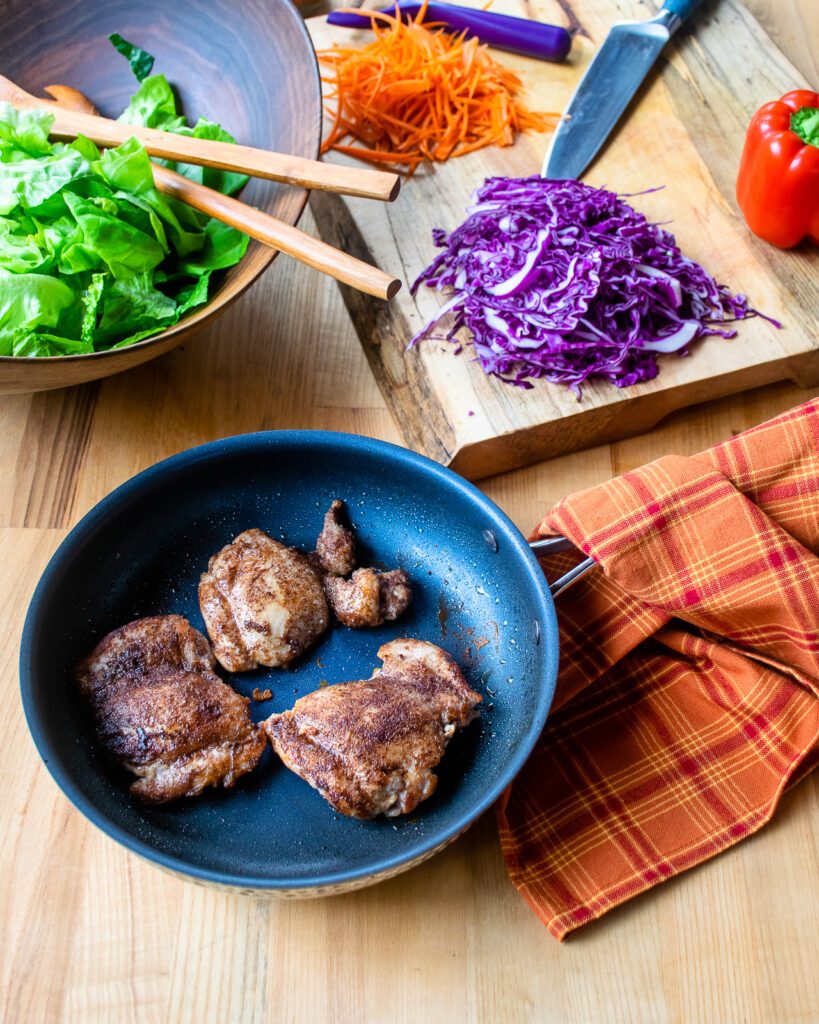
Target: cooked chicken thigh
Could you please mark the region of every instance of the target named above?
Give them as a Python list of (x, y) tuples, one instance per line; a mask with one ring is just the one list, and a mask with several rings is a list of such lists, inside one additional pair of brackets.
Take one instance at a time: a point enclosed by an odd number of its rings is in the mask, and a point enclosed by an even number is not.
[(230, 672), (246, 671), (260, 666), (281, 667), (289, 664), (313, 644), (328, 626), (329, 614), (320, 575), (304, 553), (275, 541), (260, 529), (250, 529), (241, 534), (210, 559), (208, 570), (201, 577), (199, 587), (200, 608), (218, 661)]
[(352, 817), (367, 818), (382, 814), (392, 817), (409, 812), (434, 792), (438, 781), (432, 769), (438, 764), (452, 735), (476, 717), (476, 706), (483, 698), (469, 687), (455, 661), (436, 645), (412, 639), (399, 639), (382, 646), (377, 653), (384, 666), (369, 679), (325, 687), (298, 700), (292, 710), (272, 716), (262, 724), (282, 762), (311, 785), (337, 810)]
[(128, 770), (139, 777), (129, 791), (146, 802), (157, 803), (199, 794), (206, 786), (230, 786), (255, 767), (266, 745), (265, 733), (250, 720), (247, 701), (214, 674), (214, 659), (207, 639), (180, 616), (170, 615), (139, 619), (108, 634), (76, 669), (78, 687), (92, 706), (99, 742)]
[(354, 628), (382, 625), (384, 621), (393, 621), (402, 615), (412, 601), (412, 593), (407, 574), (399, 569), (381, 573), (371, 568), (363, 568), (355, 571), (348, 580), (333, 576), (327, 576), (324, 581), (325, 591), (332, 612), (343, 625)]

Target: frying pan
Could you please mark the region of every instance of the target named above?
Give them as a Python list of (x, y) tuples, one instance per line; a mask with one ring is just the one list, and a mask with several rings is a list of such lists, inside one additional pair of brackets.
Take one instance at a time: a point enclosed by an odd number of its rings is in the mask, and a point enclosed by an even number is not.
[[(512, 522), (470, 483), (422, 456), (380, 441), (331, 432), (282, 431), (227, 438), (186, 451), (144, 471), (108, 495), (71, 530), (42, 575), (27, 614), (20, 658), (21, 691), (27, 721), (40, 755), (63, 792), (88, 819), (127, 848), (162, 867), (206, 884), (291, 896), (316, 895), (363, 886), (406, 869), (448, 844), (493, 804), (521, 768), (542, 729), (553, 695), (558, 664), (558, 638), (553, 601), (536, 557)], [(98, 746), (72, 680), (72, 668), (109, 630), (141, 616), (175, 612), (204, 629), (197, 603), (197, 582), (211, 555), (242, 530), (256, 526), (289, 543), (312, 549), (331, 498), (343, 498), (357, 532), (360, 564), (404, 568), (413, 580), (414, 604), (401, 621), (358, 632), (336, 626), (291, 669), (222, 675), (243, 695), (270, 687), (273, 698), (250, 705), (256, 720), (290, 707), (298, 697), (326, 684), (371, 676), (380, 644), (402, 635), (436, 642), (456, 658), (471, 685), (484, 696), (481, 718), (453, 739), (438, 770), (438, 791), (407, 817), (366, 821), (346, 819), (267, 751), (258, 767), (230, 790), (209, 790), (197, 798), (157, 807), (144, 807), (127, 793), (131, 777), (110, 762)]]

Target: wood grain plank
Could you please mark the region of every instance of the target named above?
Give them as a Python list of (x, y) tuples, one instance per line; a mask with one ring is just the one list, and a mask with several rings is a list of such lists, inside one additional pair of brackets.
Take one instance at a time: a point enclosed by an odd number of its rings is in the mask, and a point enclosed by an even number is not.
[[(30, 396), (25, 426), (13, 475), (15, 482), (9, 524), (39, 527), (63, 527), (69, 525), (77, 474), (86, 454), (99, 386), (96, 381), (73, 389), (62, 390), (53, 397), (44, 392)], [(37, 452), (37, 457), (32, 458), (31, 452)]]
[[(658, 379), (623, 391), (599, 382), (586, 386), (580, 403), (566, 389), (540, 382), (528, 393), (485, 376), (466, 350), (458, 357), (450, 344), (430, 340), (409, 351), (406, 342), (441, 305), (440, 295), (422, 288), (414, 299), (405, 291), (386, 307), (343, 290), (344, 298), (374, 373), (408, 443), (474, 479), (597, 443), (644, 432), (678, 408), (789, 378), (808, 388), (819, 384), (819, 350), (812, 319), (804, 311), (819, 308), (819, 288), (809, 249), (784, 254), (754, 239), (744, 227), (733, 200), (736, 165), (749, 115), (761, 102), (801, 83), (799, 73), (737, 0), (711, 4), (670, 47), (609, 145), (587, 175), (587, 181), (628, 194), (658, 183), (668, 188), (633, 200), (653, 220), (671, 223), (682, 249), (786, 326), (779, 332), (762, 319), (741, 324), (735, 342), (710, 339), (695, 346), (690, 359), (665, 358)], [(389, 208), (324, 195), (311, 199), (323, 237), (412, 280), (432, 257), (431, 227), (452, 229), (462, 220), (472, 188), (491, 174), (524, 175), (539, 171), (546, 139), (528, 134), (509, 149), (487, 149), (420, 172), (408, 181), (398, 202)], [(645, 17), (651, 10), (634, 0), (575, 0), (570, 8), (589, 34), (577, 39), (570, 63), (556, 66), (503, 54), (501, 59), (521, 75), (533, 107), (562, 110), (583, 69), (616, 17)], [(551, 0), (501, 0), (499, 9), (553, 21), (565, 20), (566, 10)], [(314, 20), (310, 30), (318, 46), (367, 37)]]
[(745, 6), (758, 20), (772, 40), (789, 58), (798, 69), (805, 80), (814, 84), (814, 89), (819, 79), (819, 53), (816, 46), (816, 40), (819, 35), (819, 10), (813, 0), (743, 0)]

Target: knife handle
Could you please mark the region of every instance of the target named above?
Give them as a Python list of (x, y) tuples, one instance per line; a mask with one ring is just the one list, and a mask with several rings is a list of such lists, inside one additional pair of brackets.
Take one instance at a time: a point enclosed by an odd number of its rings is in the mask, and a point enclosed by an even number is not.
[(701, 6), (702, 0), (666, 0), (663, 9), (675, 15), (681, 22), (686, 20)]
[(439, 21), (458, 32), (465, 30), (490, 46), (511, 52), (553, 62), (559, 62), (565, 59), (571, 48), (573, 36), (564, 28), (533, 20), (481, 10), (476, 10), (434, 0), (427, 5), (425, 20), (432, 23)]
[[(464, 31), (493, 47), (548, 61), (559, 62), (565, 59), (571, 49), (572, 36), (565, 28), (527, 19), (459, 6), (433, 0), (425, 7), (425, 22), (446, 26), (451, 31), (460, 32)], [(327, 23), (350, 28), (371, 28), (374, 15), (381, 13), (393, 16), (396, 8), (388, 7), (378, 11), (360, 10), (334, 10), (327, 17)], [(404, 21), (414, 19), (422, 6), (415, 0), (401, 0), (398, 10)]]

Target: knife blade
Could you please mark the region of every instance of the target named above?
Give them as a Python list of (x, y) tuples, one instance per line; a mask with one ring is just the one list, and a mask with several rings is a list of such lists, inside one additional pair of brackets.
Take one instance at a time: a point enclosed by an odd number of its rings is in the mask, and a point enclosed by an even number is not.
[(703, 0), (667, 0), (664, 6), (654, 18), (641, 22), (619, 22), (614, 24), (600, 49), (593, 59), (570, 100), (564, 119), (554, 133), (543, 167), (542, 176), (555, 179), (579, 178), (602, 147), (672, 35), (700, 4)]

